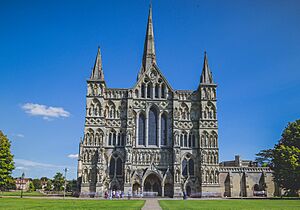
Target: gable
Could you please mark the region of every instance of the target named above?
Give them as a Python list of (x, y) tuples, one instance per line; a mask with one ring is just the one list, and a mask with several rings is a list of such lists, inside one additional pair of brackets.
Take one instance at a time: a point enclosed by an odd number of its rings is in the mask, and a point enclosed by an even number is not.
[(164, 97), (155, 97), (158, 92), (159, 96), (163, 96), (165, 92), (171, 93), (169, 92), (173, 93), (174, 92), (172, 88), (155, 63), (152, 63), (151, 67), (149, 67), (146, 71), (142, 72), (138, 80), (134, 86), (133, 90), (137, 96), (139, 93), (142, 97), (143, 94), (145, 96), (141, 98), (150, 98), (147, 95), (148, 88), (150, 88), (151, 96), (151, 98), (166, 98)]

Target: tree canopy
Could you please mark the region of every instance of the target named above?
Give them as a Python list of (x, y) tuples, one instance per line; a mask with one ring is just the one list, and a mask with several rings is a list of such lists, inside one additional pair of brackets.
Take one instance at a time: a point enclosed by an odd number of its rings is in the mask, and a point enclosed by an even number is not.
[(269, 166), (273, 170), (274, 180), (279, 186), (286, 190), (288, 195), (295, 196), (299, 195), (297, 193), (300, 188), (300, 120), (296, 120), (295, 122), (289, 123), (283, 132), (281, 138), (277, 144), (271, 149), (263, 150), (256, 155), (258, 156), (256, 160), (263, 166)]
[(14, 168), (13, 155), (12, 155), (10, 150), (11, 144), (8, 138), (0, 130), (0, 190), (5, 190), (9, 188), (9, 187), (14, 181), (11, 175)]
[(62, 191), (64, 186), (65, 180), (65, 179), (62, 173), (57, 172), (55, 176), (53, 178), (53, 182), (54, 190), (57, 191)]

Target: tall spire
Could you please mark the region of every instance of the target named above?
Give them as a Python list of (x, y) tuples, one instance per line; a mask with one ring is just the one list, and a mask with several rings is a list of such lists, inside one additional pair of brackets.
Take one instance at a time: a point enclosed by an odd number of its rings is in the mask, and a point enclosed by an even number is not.
[(143, 71), (147, 70), (149, 66), (151, 66), (152, 63), (156, 63), (156, 59), (154, 41), (153, 25), (152, 18), (152, 3), (150, 3), (149, 13), (148, 17), (148, 21), (147, 25), (145, 41), (144, 46), (143, 60), (142, 63)]
[(202, 84), (214, 84), (211, 71), (210, 70), (208, 63), (207, 53), (205, 51), (204, 59), (203, 68), (200, 80), (201, 85)]
[(102, 66), (102, 61), (100, 47), (98, 47), (98, 50), (94, 66), (90, 79), (93, 80), (97, 80), (104, 81), (104, 76)]

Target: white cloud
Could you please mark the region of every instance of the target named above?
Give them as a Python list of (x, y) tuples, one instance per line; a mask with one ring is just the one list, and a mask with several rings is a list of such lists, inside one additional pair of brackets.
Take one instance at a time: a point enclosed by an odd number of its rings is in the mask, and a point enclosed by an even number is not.
[(24, 135), (19, 133), (20, 134), (12, 134), (13, 137), (22, 138), (26, 137)]
[(62, 166), (52, 165), (54, 164), (41, 163), (28, 160), (20, 159), (15, 159), (15, 164), (16, 162), (17, 167), (34, 167), (49, 168), (59, 168)]
[(18, 166), (14, 169), (19, 170), (28, 170), (28, 168), (22, 166)]
[(77, 159), (78, 158), (78, 154), (69, 154), (68, 157), (72, 159)]
[(62, 108), (63, 107), (54, 107), (38, 104), (31, 103), (27, 103), (23, 105), (22, 104), (22, 109), (25, 110), (26, 113), (33, 116), (41, 116), (46, 120), (51, 120), (51, 118), (69, 117), (70, 115), (70, 113)]
[(68, 170), (68, 178), (73, 177), (71, 178), (76, 178), (76, 175), (77, 167), (70, 165), (60, 165), (48, 163), (44, 163), (32, 161), (31, 160), (19, 159), (14, 159), (16, 168), (15, 169), (13, 173), (14, 178), (15, 177), (19, 177), (21, 172), (25, 172), (25, 176), (27, 177), (36, 178), (43, 177), (41, 176), (51, 177), (58, 172), (64, 173), (64, 169), (67, 168)]

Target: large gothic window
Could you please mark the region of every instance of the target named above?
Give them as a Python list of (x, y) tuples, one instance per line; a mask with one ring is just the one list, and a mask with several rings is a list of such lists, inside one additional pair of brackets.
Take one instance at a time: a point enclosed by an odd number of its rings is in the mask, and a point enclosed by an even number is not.
[(167, 117), (164, 113), (161, 118), (161, 144), (163, 145), (167, 145)]
[(152, 107), (149, 112), (149, 116), (148, 137), (148, 145), (157, 145), (157, 114), (156, 110)]
[(117, 159), (116, 170), (116, 174), (118, 175), (122, 175), (122, 161), (120, 157)]
[(138, 127), (138, 144), (141, 145), (145, 145), (145, 118), (144, 114), (141, 113), (139, 116), (139, 121), (138, 119), (139, 123), (138, 121), (139, 124)]
[(113, 177), (117, 175), (119, 176), (122, 175), (123, 169), (122, 170), (123, 165), (122, 164), (122, 160), (120, 156), (119, 157), (116, 153), (114, 154), (113, 154), (110, 161), (109, 170), (109, 174), (112, 178)]
[(193, 159), (190, 159), (189, 162), (189, 174), (190, 176), (194, 175), (194, 163)]
[(110, 165), (109, 170), (110, 168), (109, 173), (109, 175), (112, 176), (114, 176), (115, 168), (115, 159), (113, 156), (110, 161)]
[(185, 156), (182, 162), (182, 175), (185, 177), (189, 176), (193, 176), (194, 174), (194, 161), (191, 156), (190, 154), (189, 154)]

